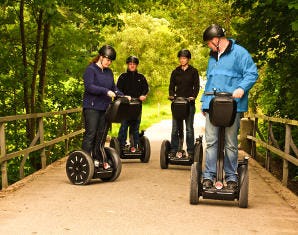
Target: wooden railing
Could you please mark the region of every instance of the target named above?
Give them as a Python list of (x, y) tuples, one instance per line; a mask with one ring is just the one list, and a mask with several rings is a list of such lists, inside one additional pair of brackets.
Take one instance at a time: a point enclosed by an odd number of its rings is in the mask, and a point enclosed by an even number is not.
[[(292, 120), (279, 118), (269, 117), (262, 115), (251, 114), (253, 115), (248, 115), (241, 120), (240, 138), (241, 146), (245, 151), (249, 153), (255, 158), (257, 153), (256, 148), (258, 145), (266, 149), (265, 168), (269, 171), (271, 156), (271, 152), (283, 159), (283, 168), (282, 185), (287, 186), (289, 172), (288, 167), (288, 163), (290, 162), (296, 166), (298, 166), (298, 150), (296, 146), (292, 137), (291, 130), (298, 127), (298, 120)], [(282, 124), (285, 128), (284, 140), (284, 144), (283, 148), (279, 146), (278, 142), (274, 135), (273, 128), (273, 124), (277, 123)], [(262, 134), (259, 128), (260, 124), (264, 125), (266, 122), (267, 126), (267, 140)], [(291, 155), (292, 152), (295, 156)]]
[[(45, 168), (47, 163), (46, 148), (54, 145), (57, 143), (64, 141), (65, 143), (65, 154), (69, 153), (68, 152), (69, 142), (70, 138), (74, 137), (84, 132), (81, 123), (78, 123), (79, 129), (69, 133), (68, 127), (67, 118), (70, 114), (75, 113), (81, 113), (82, 109), (80, 108), (77, 108), (68, 110), (53, 112), (18, 115), (12, 116), (0, 117), (0, 148), (1, 152), (0, 159), (2, 182), (2, 189), (8, 188), (8, 170), (7, 161), (14, 158), (19, 156), (23, 156), (20, 166), (20, 178), (24, 178), (24, 168), (27, 157), (28, 158), (29, 154), (37, 150), (41, 150), (40, 159), (41, 157), (41, 166), (43, 170)], [(37, 119), (38, 125), (37, 132), (33, 140), (30, 145), (26, 148), (15, 152), (6, 153), (7, 149), (5, 127), (8, 122), (23, 120), (27, 120), (29, 119)], [(63, 116), (63, 122), (61, 130), (61, 136), (48, 141), (44, 141), (44, 119), (50, 117), (62, 116)]]

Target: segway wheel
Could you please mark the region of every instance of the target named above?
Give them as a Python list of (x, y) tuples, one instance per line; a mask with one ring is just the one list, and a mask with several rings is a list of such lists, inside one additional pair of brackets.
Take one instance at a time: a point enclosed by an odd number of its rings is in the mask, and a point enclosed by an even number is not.
[(121, 150), (119, 141), (116, 137), (112, 137), (110, 143), (110, 147), (114, 149), (115, 149), (115, 151), (119, 154), (117, 155), (121, 155)]
[(239, 192), (238, 203), (240, 208), (247, 208), (248, 206), (248, 193), (249, 183), (248, 170), (248, 166), (246, 165), (241, 165), (238, 169), (239, 180), (239, 184), (238, 188)]
[(122, 164), (119, 155), (116, 151), (115, 149), (109, 147), (105, 147), (104, 149), (107, 157), (107, 160), (110, 165), (112, 169), (112, 174), (106, 177), (102, 177), (100, 178), (101, 180), (106, 182), (109, 181), (115, 181), (120, 175), (122, 168)]
[(202, 142), (196, 142), (194, 148), (194, 160), (192, 161), (197, 162), (198, 162), (202, 163), (203, 159), (203, 149)]
[(190, 185), (190, 204), (195, 205), (197, 205), (199, 202), (199, 185), (198, 168), (198, 162), (194, 162), (191, 166), (191, 170)]
[(69, 156), (66, 163), (66, 172), (70, 182), (76, 185), (84, 185), (88, 184), (93, 176), (94, 172), (94, 166), (93, 161), (90, 155), (83, 151), (73, 151)]
[(142, 163), (148, 163), (150, 159), (151, 151), (150, 143), (149, 139), (145, 136), (142, 136), (140, 139), (140, 143), (143, 149), (143, 151), (142, 155), (140, 159)]
[(170, 149), (170, 142), (168, 140), (164, 140), (162, 143), (160, 151), (160, 165), (161, 169), (167, 169), (168, 167), (168, 156)]

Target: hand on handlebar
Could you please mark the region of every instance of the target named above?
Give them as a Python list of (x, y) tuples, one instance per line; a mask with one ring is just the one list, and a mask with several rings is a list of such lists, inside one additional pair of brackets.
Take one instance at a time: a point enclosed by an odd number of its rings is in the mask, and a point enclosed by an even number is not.
[(142, 101), (146, 100), (146, 96), (142, 95), (139, 97), (140, 102), (141, 101)]
[(130, 102), (132, 98), (130, 97), (132, 96), (127, 96), (127, 95), (123, 97), (127, 98)]
[(109, 90), (107, 93), (108, 96), (112, 98), (116, 97), (116, 95), (113, 91)]
[(232, 95), (233, 98), (242, 98), (243, 94), (244, 96), (244, 90), (242, 88), (238, 88), (235, 90), (234, 91)]
[(172, 100), (170, 101), (174, 100), (175, 97), (173, 96), (168, 96), (168, 100)]

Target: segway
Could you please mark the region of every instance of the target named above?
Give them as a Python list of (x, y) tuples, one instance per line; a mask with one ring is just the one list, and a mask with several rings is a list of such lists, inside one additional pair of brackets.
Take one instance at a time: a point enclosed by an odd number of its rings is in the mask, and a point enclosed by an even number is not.
[(125, 117), (121, 111), (123, 105), (128, 104), (128, 99), (125, 97), (118, 96), (109, 106), (105, 114), (105, 118), (106, 120), (102, 136), (101, 141), (96, 144), (94, 151), (92, 151), (92, 156), (88, 153), (82, 150), (76, 150), (71, 153), (68, 158), (66, 164), (66, 172), (70, 182), (76, 185), (85, 185), (89, 183), (93, 179), (98, 178), (104, 181), (112, 181), (116, 180), (119, 176), (121, 172), (122, 166), (119, 155), (114, 149), (109, 147), (105, 147), (105, 143), (109, 128), (113, 122), (121, 122)]
[[(134, 148), (134, 139), (132, 133), (129, 133), (129, 144), (121, 148), (120, 143), (117, 137), (112, 137), (110, 143), (110, 147), (115, 149), (116, 151), (119, 155), (121, 159), (139, 159), (143, 163), (148, 163), (150, 159), (151, 149), (149, 140), (144, 134), (144, 130), (143, 130), (139, 133), (140, 141), (138, 148)], [(136, 98), (132, 98), (127, 105), (122, 107), (123, 108), (119, 111), (125, 113), (125, 118), (124, 116), (123, 120), (134, 120), (138, 119), (141, 114), (142, 106), (141, 107), (142, 104), (140, 100)]]
[[(226, 188), (223, 183), (224, 178), (223, 174), (224, 166), (224, 153), (225, 131), (225, 127), (229, 127), (234, 123), (237, 107), (236, 101), (232, 97), (232, 93), (222, 92), (215, 92), (207, 93), (204, 95), (214, 95), (214, 98), (210, 101), (209, 114), (210, 122), (214, 125), (219, 127), (218, 141), (217, 168), (216, 183), (210, 188), (203, 188), (202, 181), (202, 151), (197, 151), (198, 155), (195, 162), (191, 165), (190, 188), (190, 204), (198, 204), (200, 195), (203, 199), (226, 200), (231, 201), (238, 200), (238, 204), (240, 208), (246, 208), (248, 205), (248, 187), (249, 183), (248, 178), (248, 157), (246, 157), (242, 160), (238, 160), (238, 166), (237, 170), (238, 176), (238, 187), (234, 190)], [(197, 144), (202, 150), (202, 144), (201, 142)]]
[(174, 97), (174, 99), (172, 99), (171, 108), (173, 118), (177, 120), (178, 130), (178, 137), (179, 139), (178, 150), (175, 157), (173, 157), (169, 155), (171, 147), (171, 144), (169, 140), (163, 140), (160, 151), (160, 167), (163, 169), (167, 169), (169, 164), (191, 166), (194, 161), (194, 157), (196, 155), (197, 145), (196, 147), (197, 143), (195, 145), (194, 152), (194, 156), (188, 157), (186, 154), (185, 150), (183, 150), (184, 134), (184, 127), (183, 123), (186, 118), (188, 117), (189, 113), (190, 102), (193, 99), (181, 97)]

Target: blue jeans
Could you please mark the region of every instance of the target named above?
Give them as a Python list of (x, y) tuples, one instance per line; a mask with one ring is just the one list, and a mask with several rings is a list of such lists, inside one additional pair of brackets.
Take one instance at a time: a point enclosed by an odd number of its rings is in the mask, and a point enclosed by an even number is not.
[(90, 154), (93, 150), (94, 152), (95, 147), (99, 147), (100, 142), (103, 137), (103, 132), (105, 124), (105, 111), (102, 111), (90, 109), (85, 109), (83, 110), (84, 118), (85, 130), (83, 138), (82, 147), (82, 149)]
[[(229, 181), (237, 181), (238, 152), (238, 141), (237, 137), (240, 125), (240, 119), (241, 113), (237, 113), (234, 123), (231, 127), (226, 127), (225, 130), (224, 158), (224, 166), (225, 178), (226, 182)], [(205, 128), (206, 146), (207, 144), (206, 151), (206, 155), (205, 170), (203, 173), (203, 178), (212, 180), (216, 177), (216, 173), (218, 141), (218, 136), (219, 128), (211, 124), (209, 119), (209, 115), (210, 114), (206, 113), (206, 124)]]
[[(186, 129), (186, 140), (187, 152), (190, 153), (194, 153), (194, 128), (193, 128), (195, 109), (195, 105), (194, 103), (190, 103), (189, 115), (188, 116), (185, 121)], [(179, 144), (178, 127), (178, 123), (176, 119), (172, 119), (172, 123), (171, 142), (171, 152), (177, 152), (178, 150)]]
[(130, 120), (128, 121), (126, 120), (122, 122), (118, 133), (118, 139), (120, 143), (120, 146), (123, 147), (126, 145), (127, 136), (128, 128), (129, 126), (129, 133), (133, 135), (134, 147), (136, 147), (138, 146), (140, 141), (139, 134), (139, 129), (141, 120), (139, 119), (135, 120)]

